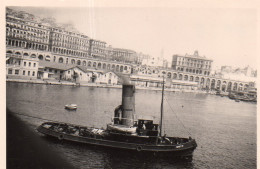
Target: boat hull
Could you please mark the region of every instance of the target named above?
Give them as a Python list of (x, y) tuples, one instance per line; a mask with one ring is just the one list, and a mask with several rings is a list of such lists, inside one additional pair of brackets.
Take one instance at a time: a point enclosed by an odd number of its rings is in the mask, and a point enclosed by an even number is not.
[(95, 135), (93, 138), (89, 137), (84, 137), (76, 135), (68, 134), (59, 132), (46, 128), (41, 125), (37, 129), (40, 133), (57, 138), (57, 139), (62, 140), (70, 141), (80, 143), (95, 145), (112, 148), (123, 150), (130, 150), (138, 152), (151, 152), (159, 154), (165, 154), (175, 156), (191, 156), (193, 152), (197, 145), (195, 141), (196, 140), (192, 140), (187, 143), (180, 145), (165, 145), (145, 144), (141, 144), (125, 142), (114, 141), (101, 138), (95, 138)]
[(78, 108), (66, 107), (65, 108), (65, 109), (70, 110), (76, 110)]
[(70, 110), (76, 110), (78, 108), (76, 107), (65, 106), (65, 109)]
[(72, 110), (76, 110), (77, 109), (77, 105), (75, 104), (68, 104), (70, 105), (65, 105), (65, 109)]

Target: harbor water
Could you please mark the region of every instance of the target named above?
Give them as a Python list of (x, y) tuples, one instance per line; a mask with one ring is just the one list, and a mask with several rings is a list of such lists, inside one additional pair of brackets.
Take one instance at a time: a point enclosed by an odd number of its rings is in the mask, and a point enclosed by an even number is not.
[[(119, 151), (105, 149), (98, 147), (67, 142), (61, 142), (57, 140), (47, 139), (35, 130), (45, 119), (87, 126), (92, 126), (102, 128), (106, 128), (106, 124), (111, 122), (114, 110), (121, 102), (122, 93), (121, 89), (88, 87), (80, 87), (56, 85), (49, 85), (7, 82), (6, 87), (7, 103), (7, 108), (13, 112), (42, 138), (47, 140), (48, 145), (57, 151), (66, 159), (66, 161), (76, 168), (145, 168), (246, 168), (244, 169), (256, 168), (256, 120), (257, 106), (255, 103), (243, 102), (236, 102), (226, 97), (222, 97), (214, 95), (193, 93), (169, 92), (165, 93), (163, 121), (163, 132), (169, 136), (184, 137), (190, 137), (195, 138), (198, 145), (194, 152), (192, 161), (178, 161), (152, 157), (145, 157)], [(160, 113), (161, 95), (161, 91), (136, 90), (135, 97), (135, 107), (137, 115), (153, 117), (155, 122), (159, 122)], [(78, 105), (77, 111), (69, 111), (64, 109), (64, 105), (74, 103)]]

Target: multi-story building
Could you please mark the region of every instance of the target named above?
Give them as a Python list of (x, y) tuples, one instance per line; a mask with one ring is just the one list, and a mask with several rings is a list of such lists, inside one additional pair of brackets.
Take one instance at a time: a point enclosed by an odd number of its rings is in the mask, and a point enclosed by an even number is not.
[(115, 61), (130, 63), (137, 63), (137, 53), (135, 51), (127, 49), (117, 48), (113, 48), (112, 60), (113, 59)]
[(18, 47), (28, 49), (46, 51), (48, 50), (49, 42), (49, 35), (50, 31), (48, 27), (46, 25), (34, 22), (28, 20), (21, 19), (11, 15), (7, 15), (6, 18), (6, 45), (9, 46)]
[[(61, 56), (65, 56), (78, 57), (98, 59), (116, 61), (128, 63), (137, 63), (137, 55), (135, 51), (126, 49), (112, 48), (111, 46), (107, 48), (106, 46), (106, 42), (94, 39), (90, 39), (88, 36), (62, 28), (53, 26), (46, 22), (46, 23), (39, 22), (41, 19), (38, 18), (38, 23), (35, 16), (26, 16), (31, 14), (25, 13), (21, 13), (21, 18), (9, 12), (6, 16), (6, 45), (16, 47), (27, 49), (35, 50), (39, 50), (52, 52), (55, 56), (54, 58)], [(64, 61), (60, 63), (66, 63)], [(40, 60), (43, 58), (39, 58)]]
[(90, 39), (89, 42), (90, 46), (89, 44), (89, 55), (94, 58), (99, 59), (105, 59), (106, 55), (106, 42), (101, 41), (93, 39)]
[(7, 53), (6, 54), (6, 66), (7, 78), (11, 78), (26, 79), (36, 79), (38, 74), (38, 69), (39, 61), (34, 52), (31, 52), (19, 50), (8, 49)]
[[(235, 80), (231, 78), (219, 77), (210, 75), (212, 60), (199, 56), (197, 51), (192, 55), (181, 56), (177, 55), (173, 55), (172, 69), (168, 69), (167, 66), (159, 67), (139, 65), (143, 58), (152, 58), (148, 55), (138, 54), (132, 50), (116, 48), (112, 48), (112, 46), (106, 47), (106, 42), (95, 40), (76, 32), (63, 29), (53, 25), (48, 25), (28, 19), (32, 16), (22, 13), (22, 19), (14, 15), (6, 14), (6, 44), (7, 48), (6, 53), (7, 58), (6, 63), (7, 77), (27, 78), (48, 78), (52, 77), (58, 79), (62, 78), (65, 70), (79, 66), (91, 70), (106, 72), (109, 71), (130, 75), (137, 85), (152, 86), (160, 86), (162, 81), (162, 76), (167, 77), (167, 80), (172, 82), (167, 87), (180, 88), (192, 88), (197, 87), (203, 89), (216, 89), (224, 91), (237, 90), (242, 90), (248, 88), (248, 81)], [(242, 71), (247, 75), (256, 76), (256, 71), (252, 71), (248, 68)], [(166, 61), (161, 64), (165, 65)], [(42, 21), (42, 19), (37, 20)]]
[(175, 70), (182, 72), (193, 73), (193, 74), (210, 75), (213, 60), (205, 58), (206, 57), (199, 56), (198, 51), (195, 51), (193, 55), (189, 55), (187, 54), (184, 56), (177, 55), (173, 55), (172, 64), (172, 69)]
[(66, 55), (82, 57), (88, 57), (89, 53), (90, 42), (88, 37), (84, 35), (78, 33), (66, 31), (66, 30), (59, 28), (51, 28), (50, 35), (49, 47), (51, 52), (55, 53), (53, 54)]

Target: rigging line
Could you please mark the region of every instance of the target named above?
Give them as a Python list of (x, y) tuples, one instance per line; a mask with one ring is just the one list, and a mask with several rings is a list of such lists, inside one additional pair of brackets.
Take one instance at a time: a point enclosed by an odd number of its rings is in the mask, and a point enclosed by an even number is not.
[(168, 101), (168, 98), (167, 100), (165, 96), (165, 99), (167, 102), (170, 108), (175, 115), (177, 119), (178, 120), (179, 120), (182, 125), (186, 131), (187, 131), (190, 136), (191, 134), (188, 130), (184, 125), (180, 119), (179, 119), (177, 115), (173, 110), (171, 106)]
[(15, 114), (27, 117), (38, 119), (51, 122), (64, 123), (70, 125), (81, 126), (81, 125), (70, 123), (58, 121), (47, 119), (34, 116), (22, 114), (23, 113), (17, 113), (13, 112), (11, 113)]
[[(52, 120), (39, 117), (28, 115), (24, 115), (26, 114), (12, 112), (12, 113), (23, 116), (37, 119), (48, 121), (62, 123), (72, 124), (70, 123), (64, 122)], [(122, 119), (127, 119), (133, 121), (133, 119), (123, 118), (119, 118)], [(71, 125), (75, 125), (77, 124), (73, 124)]]
[(62, 122), (58, 121), (47, 119), (34, 116), (22, 114), (23, 113), (17, 113), (13, 112), (11, 113), (23, 116), (37, 119), (49, 121), (53, 122), (57, 122), (61, 123)]

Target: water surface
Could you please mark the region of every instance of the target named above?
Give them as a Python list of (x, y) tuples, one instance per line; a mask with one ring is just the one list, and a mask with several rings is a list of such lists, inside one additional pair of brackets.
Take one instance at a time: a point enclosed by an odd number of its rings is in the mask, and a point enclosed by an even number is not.
[[(191, 134), (192, 137), (196, 139), (198, 146), (194, 153), (192, 162), (184, 162), (146, 157), (141, 157), (135, 154), (128, 154), (116, 152), (92, 146), (74, 144), (52, 140), (48, 140), (48, 144), (55, 149), (73, 165), (77, 168), (247, 168), (256, 168), (256, 103), (236, 102), (225, 97), (221, 97), (213, 95), (189, 93), (182, 93), (166, 92), (164, 103), (164, 121), (163, 125), (165, 133), (170, 136), (187, 137)], [(100, 127), (105, 128), (107, 123), (110, 123), (113, 115), (114, 108), (121, 103), (121, 89), (86, 87), (77, 87), (69, 86), (14, 83), (7, 82), (7, 106), (11, 111), (40, 118), (82, 125)], [(136, 90), (136, 113), (140, 115), (147, 115), (155, 117), (155, 121), (159, 121), (160, 113), (161, 91)], [(33, 129), (40, 125), (44, 120), (17, 115)], [(64, 109), (64, 105), (70, 103), (76, 103), (78, 107), (77, 111), (69, 111)], [(39, 134), (39, 137), (45, 138)]]

